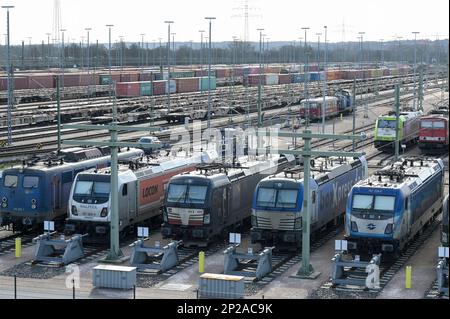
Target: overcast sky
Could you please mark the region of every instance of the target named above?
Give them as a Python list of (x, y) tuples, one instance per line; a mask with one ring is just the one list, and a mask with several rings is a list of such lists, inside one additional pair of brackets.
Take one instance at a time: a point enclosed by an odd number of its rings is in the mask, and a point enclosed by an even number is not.
[[(311, 28), (308, 32), (308, 40), (317, 40), (316, 33), (323, 32), (323, 26), (328, 25), (328, 39), (332, 42), (357, 40), (358, 32), (365, 31), (364, 40), (392, 40), (397, 36), (401, 36), (405, 39), (413, 39), (412, 31), (420, 31), (418, 38), (448, 38), (449, 20), (449, 0), (318, 0), (314, 1), (292, 0), (248, 0), (250, 9), (249, 32), (251, 41), (260, 41), (256, 29), (262, 27), (270, 41), (285, 40), (294, 41), (305, 34), (301, 27), (307, 26)], [(171, 31), (175, 33), (175, 41), (200, 41), (199, 29), (208, 30), (208, 23), (204, 16), (213, 16), (217, 18), (213, 23), (212, 34), (213, 41), (231, 41), (233, 36), (244, 38), (244, 18), (235, 16), (243, 15), (243, 10), (235, 10), (243, 5), (245, 0), (81, 0), (61, 0), (62, 27), (67, 29), (65, 39), (75, 39), (79, 42), (86, 34), (85, 27), (92, 27), (90, 35), (91, 41), (108, 42), (106, 24), (114, 24), (113, 41), (122, 36), (128, 41), (138, 42), (141, 38), (140, 33), (146, 33), (145, 41), (151, 42), (160, 38), (167, 39), (167, 27), (164, 20), (175, 20)], [(2, 0), (1, 5), (15, 5), (10, 14), (11, 26), (11, 43), (16, 44), (24, 40), (28, 45), (30, 36), (32, 43), (39, 43), (43, 40), (47, 41), (46, 33), (53, 31), (53, 0)], [(1, 33), (6, 34), (6, 13), (4, 9), (0, 17)], [(0, 43), (6, 43), (3, 36)]]

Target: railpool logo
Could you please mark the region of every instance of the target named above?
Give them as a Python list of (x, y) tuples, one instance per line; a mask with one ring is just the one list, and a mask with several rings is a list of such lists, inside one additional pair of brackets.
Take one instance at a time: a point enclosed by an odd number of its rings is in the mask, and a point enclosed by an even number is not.
[(376, 227), (376, 225), (372, 223), (371, 223), (367, 225), (367, 229), (372, 230), (374, 230)]

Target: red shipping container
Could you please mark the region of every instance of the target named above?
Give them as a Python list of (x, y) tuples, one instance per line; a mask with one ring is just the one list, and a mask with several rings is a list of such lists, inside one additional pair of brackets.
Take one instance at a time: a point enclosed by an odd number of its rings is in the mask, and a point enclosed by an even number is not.
[(199, 91), (199, 78), (195, 77), (193, 78), (181, 78), (175, 79), (176, 83), (176, 88), (178, 93), (195, 92)]
[(32, 74), (28, 76), (28, 88), (31, 89), (51, 88), (55, 88), (54, 76), (55, 75), (51, 74), (46, 73), (48, 74)]
[[(244, 78), (244, 85), (251, 86), (258, 86), (259, 84), (260, 79), (258, 78), (260, 77), (257, 73), (256, 75), (250, 74)], [(261, 75), (261, 85), (265, 85), (266, 79), (264, 75)]]
[(138, 82), (118, 82), (120, 83), (116, 83), (116, 96), (119, 97), (135, 97), (140, 96), (140, 83)]
[(150, 81), (154, 80), (153, 73), (143, 73), (139, 74), (139, 81)]
[(166, 85), (167, 81), (163, 80), (159, 81), (153, 81), (153, 95), (164, 95), (166, 91)]
[(64, 74), (64, 86), (66, 87), (70, 87), (79, 86), (80, 84), (80, 74), (78, 73), (71, 73), (69, 74)]
[(139, 80), (139, 73), (133, 73), (129, 72), (131, 73), (122, 73), (120, 79), (121, 82), (135, 82)]
[(279, 74), (278, 76), (279, 84), (288, 84), (292, 83), (291, 75), (289, 74)]
[(28, 78), (26, 77), (22, 77), (23, 76), (19, 77), (15, 77), (14, 80), (14, 88), (15, 90), (19, 90), (28, 89)]
[(244, 70), (241, 68), (235, 68), (233, 70), (234, 72), (234, 76), (243, 76), (244, 74)]
[(1, 77), (0, 80), (0, 91), (4, 91), (7, 90), (7, 77)]

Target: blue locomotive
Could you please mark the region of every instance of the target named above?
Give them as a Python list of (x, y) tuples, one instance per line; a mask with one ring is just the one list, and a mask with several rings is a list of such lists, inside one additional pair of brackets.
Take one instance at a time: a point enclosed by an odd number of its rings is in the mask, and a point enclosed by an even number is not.
[[(32, 161), (24, 161), (22, 165), (3, 170), (2, 181), (0, 185), (0, 196), (1, 200), (0, 211), (0, 226), (13, 224), (13, 230), (22, 230), (30, 228), (46, 220), (52, 220), (58, 217), (65, 217), (70, 190), (75, 176), (86, 169), (99, 168), (110, 166), (110, 156), (107, 149), (97, 148), (70, 148), (62, 151), (59, 157), (50, 157), (46, 159), (38, 158)], [(144, 151), (136, 149), (119, 152), (119, 160), (143, 155)]]
[(441, 235), (441, 244), (445, 247), (449, 247), (449, 205), (448, 207), (449, 199), (449, 194), (447, 194), (443, 202), (443, 212), (442, 216)]
[(412, 157), (403, 159), (376, 172), (367, 179), (354, 186), (349, 194), (346, 211), (346, 236), (349, 252), (361, 255), (377, 253), (385, 253), (394, 256), (401, 252), (408, 243), (428, 225), (431, 220), (440, 213), (442, 207), (444, 184), (444, 166), (441, 159), (428, 159)]
[[(251, 239), (253, 243), (261, 243), (265, 245), (274, 245), (279, 249), (296, 249), (301, 246), (302, 234), (302, 213), (304, 185), (303, 166), (298, 166), (264, 179), (258, 185), (253, 195)], [(317, 158), (313, 161), (312, 176), (310, 183), (312, 200), (311, 213), (311, 231), (314, 232), (323, 228), (332, 222), (338, 222), (340, 217), (344, 213), (348, 193), (353, 185), (367, 176), (367, 162), (365, 157), (355, 158), (329, 157), (331, 158)]]
[(258, 182), (266, 176), (278, 172), (295, 162), (295, 157), (291, 155), (282, 156), (278, 155), (261, 160), (239, 161), (236, 165), (230, 168), (221, 164), (200, 165), (197, 170), (192, 172), (171, 177), (165, 197), (165, 205), (163, 214), (164, 222), (161, 232), (164, 238), (170, 238), (183, 239), (183, 243), (204, 246), (216, 237), (220, 237), (236, 226), (242, 225), (250, 216), (251, 211), (252, 193)]

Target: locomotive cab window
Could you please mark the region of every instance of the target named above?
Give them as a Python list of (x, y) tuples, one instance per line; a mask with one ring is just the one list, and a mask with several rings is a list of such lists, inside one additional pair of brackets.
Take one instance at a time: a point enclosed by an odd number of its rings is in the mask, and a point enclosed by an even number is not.
[(374, 210), (381, 211), (388, 211), (392, 212), (394, 211), (395, 201), (395, 197), (393, 196), (383, 196), (379, 195), (375, 197)]
[(367, 195), (355, 194), (353, 198), (353, 208), (356, 209), (368, 210), (372, 208), (373, 200), (373, 196), (371, 195)]
[(18, 177), (19, 176), (13, 175), (5, 175), (4, 180), (4, 186), (7, 187), (13, 188), (17, 187)]
[(38, 188), (39, 181), (39, 177), (35, 176), (25, 176), (23, 180), (23, 187), (26, 188)]

